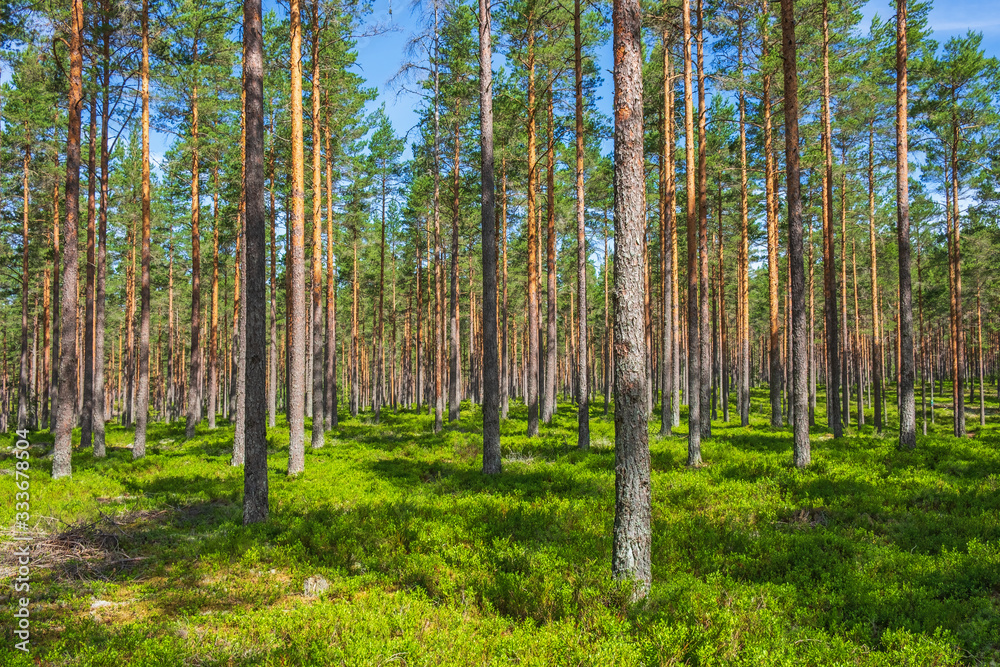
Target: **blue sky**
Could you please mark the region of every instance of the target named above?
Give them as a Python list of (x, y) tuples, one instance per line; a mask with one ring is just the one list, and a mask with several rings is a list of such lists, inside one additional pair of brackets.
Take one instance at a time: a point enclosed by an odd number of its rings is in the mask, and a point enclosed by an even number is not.
[[(407, 41), (415, 30), (416, 16), (412, 14), (410, 0), (396, 0), (391, 3), (393, 15), (389, 15), (390, 0), (376, 0), (371, 20), (394, 24), (398, 30), (361, 41), (358, 48), (359, 65), (369, 84), (378, 88), (379, 96), (372, 109), (383, 103), (397, 133), (402, 134), (410, 130), (418, 120), (415, 109), (420, 103), (416, 97), (399, 93), (387, 84), (402, 64)], [(996, 0), (937, 0), (929, 18), (935, 39), (943, 44), (949, 37), (964, 35), (967, 30), (972, 29), (983, 33), (983, 45), (988, 55), (1000, 56), (1000, 12)], [(883, 18), (894, 15), (894, 3), (890, 0), (873, 0), (864, 7), (865, 25), (877, 14)], [(611, 116), (613, 90), (610, 73), (605, 75), (603, 84), (599, 90), (598, 108), (607, 116)], [(610, 41), (598, 50), (600, 69), (606, 74), (612, 67), (612, 52)]]
[[(419, 98), (388, 84), (404, 60), (407, 43), (417, 29), (418, 18), (412, 9), (411, 0), (375, 0), (368, 24), (391, 25), (394, 29), (373, 37), (362, 38), (358, 44), (358, 67), (370, 86), (378, 89), (378, 99), (369, 105), (369, 111), (384, 103), (388, 115), (397, 133), (401, 135), (410, 131), (417, 121), (416, 109), (420, 103)], [(963, 35), (969, 29), (983, 32), (983, 45), (988, 55), (1000, 56), (1000, 14), (997, 10), (997, 0), (938, 0), (930, 13), (930, 23), (937, 41), (944, 43), (949, 37)], [(613, 91), (609, 72), (612, 62), (611, 44), (607, 42), (598, 49), (599, 67), (605, 73), (603, 85), (598, 89), (598, 108), (610, 118)], [(867, 24), (876, 13), (884, 18), (893, 14), (894, 3), (890, 0), (872, 0), (863, 9)], [(154, 161), (158, 163), (172, 137), (154, 134), (151, 145)], [(265, 10), (276, 7), (279, 12), (286, 11), (274, 0), (264, 0)], [(3, 81), (9, 81), (9, 72), (3, 71)]]

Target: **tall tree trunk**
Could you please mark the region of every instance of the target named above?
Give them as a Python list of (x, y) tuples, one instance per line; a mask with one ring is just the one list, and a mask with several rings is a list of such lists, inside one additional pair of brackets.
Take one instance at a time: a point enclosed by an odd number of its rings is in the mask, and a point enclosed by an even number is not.
[[(60, 264), (62, 260), (60, 249), (60, 229), (59, 194), (58, 179), (56, 176), (53, 180), (53, 224), (52, 228), (53, 248), (53, 261), (52, 274), (53, 278), (52, 313), (52, 343), (50, 362), (51, 367), (50, 388), (50, 429), (53, 434), (57, 433), (58, 406), (58, 394), (60, 382), (61, 320), (60, 312), (61, 308), (61, 295)], [(59, 151), (54, 150), (54, 173), (58, 173), (59, 163)], [(54, 129), (53, 136), (53, 143), (57, 145), (58, 131)]]
[(176, 386), (176, 370), (174, 364), (175, 340), (173, 304), (173, 261), (174, 249), (172, 235), (169, 244), (168, 277), (168, 335), (167, 358), (167, 377), (168, 381), (167, 394), (168, 409), (167, 414), (167, 423), (171, 422), (176, 416), (176, 403), (177, 399)]
[(695, 151), (691, 41), (690, 0), (682, 0), (684, 49), (686, 190), (687, 260), (687, 353), (688, 391), (686, 397), (689, 405), (688, 466), (697, 466), (701, 464), (701, 376), (700, 315), (698, 295), (700, 266), (698, 248), (698, 236), (697, 202), (695, 198)]
[(749, 318), (749, 240), (748, 169), (746, 139), (746, 98), (743, 83), (744, 23), (740, 20), (738, 43), (738, 64), (740, 83), (738, 95), (740, 144), (740, 242), (737, 263), (738, 276), (737, 285), (737, 302), (738, 388), (737, 392), (741, 427), (749, 427), (750, 383), (750, 341)]
[(883, 426), (882, 405), (882, 370), (881, 355), (882, 335), (878, 310), (878, 272), (875, 225), (874, 136), (874, 119), (872, 119), (869, 129), (868, 162), (869, 233), (870, 255), (871, 287), (872, 347), (872, 360), (874, 395), (874, 412), (873, 416), (876, 431), (881, 434)]
[(352, 299), (351, 322), (351, 346), (350, 377), (351, 386), (350, 407), (351, 416), (358, 416), (360, 400), (358, 367), (359, 369), (359, 341), (358, 336), (359, 298), (358, 259), (357, 255), (358, 237), (356, 222), (352, 227), (353, 237)]
[(444, 396), (443, 390), (444, 372), (444, 321), (443, 253), (441, 245), (440, 214), (440, 84), (439, 58), (440, 52), (439, 9), (437, 0), (433, 0), (434, 4), (434, 52), (433, 56), (434, 88), (434, 120), (433, 157), (434, 181), (433, 192), (434, 248), (435, 316), (435, 366), (434, 373), (435, 413), (434, 432), (440, 432), (443, 428)]
[(331, 148), (329, 128), (327, 126), (325, 134), (326, 158), (327, 221), (327, 282), (326, 305), (326, 348), (324, 425), (328, 429), (336, 428), (338, 424), (337, 407), (338, 403), (337, 388), (336, 312), (336, 278), (335, 271), (333, 213), (333, 188), (332, 171), (333, 155)]
[(209, 428), (214, 430), (216, 426), (217, 398), (218, 390), (218, 341), (219, 255), (218, 207), (219, 191), (217, 166), (213, 166), (212, 174), (213, 182), (213, 259), (211, 293), (211, 312), (209, 342), (208, 380), (208, 414)]
[[(843, 426), (850, 426), (850, 407), (851, 371), (849, 362), (850, 352), (850, 329), (848, 315), (847, 256), (846, 252), (847, 230), (847, 175), (846, 170), (842, 174), (841, 209), (841, 236), (840, 241), (841, 253), (840, 262), (841, 268), (840, 293), (841, 321), (843, 328), (840, 342), (841, 358), (841, 371), (842, 407), (841, 412)], [(847, 162), (846, 149), (842, 149), (842, 161), (846, 166)]]
[(59, 395), (64, 399), (59, 401), (54, 446), (52, 476), (57, 479), (71, 475), (72, 430), (74, 418), (74, 398), (76, 394), (76, 326), (78, 265), (77, 234), (79, 222), (79, 183), (81, 110), (83, 97), (82, 90), (82, 37), (84, 18), (82, 0), (73, 0), (71, 4), (71, 27), (69, 57), (70, 62), (69, 83), (67, 147), (65, 197), (67, 202), (63, 233), (66, 245), (62, 278), (69, 289), (62, 290), (59, 367)]
[(781, 16), (784, 68), (784, 83), (785, 137), (789, 241), (789, 254), (792, 321), (791, 325), (792, 343), (792, 388), (794, 448), (793, 462), (799, 469), (808, 466), (811, 459), (809, 436), (808, 410), (806, 318), (804, 296), (805, 288), (804, 279), (802, 225), (802, 206), (800, 189), (799, 142), (798, 119), (798, 81), (796, 59), (794, 0), (781, 0)]
[(265, 252), (263, 88), (263, 44), (260, 0), (244, 0), (244, 50), (245, 142), (244, 213), (246, 293), (244, 350), (246, 360), (244, 500), (244, 525), (266, 521), (268, 516), (267, 451), (265, 416), (265, 315), (264, 310), (265, 288)]
[(841, 366), (839, 358), (840, 350), (838, 340), (836, 272), (832, 223), (833, 219), (833, 155), (830, 113), (828, 2), (823, 0), (822, 9), (823, 41), (822, 45), (823, 59), (823, 81), (822, 114), (824, 160), (823, 193), (823, 208), (824, 296), (824, 306), (829, 384), (827, 388), (828, 427), (832, 429), (835, 438), (843, 437), (843, 424), (841, 416), (840, 381)]
[(512, 378), (508, 336), (508, 325), (509, 321), (508, 306), (508, 259), (507, 214), (508, 210), (506, 161), (504, 158), (503, 163), (502, 190), (502, 243), (503, 263), (502, 286), (502, 367), (501, 390), (501, 417), (506, 420), (509, 409), (509, 401), (511, 390)]
[(90, 118), (88, 138), (88, 184), (87, 207), (86, 271), (83, 342), (82, 349), (83, 355), (82, 382), (81, 386), (83, 401), (80, 417), (81, 427), (81, 447), (89, 449), (92, 445), (93, 407), (94, 320), (96, 228), (96, 166), (97, 98), (96, 94), (90, 94)]
[[(423, 283), (421, 250), (422, 244), (421, 234), (424, 230), (415, 225), (416, 237), (414, 243), (416, 250), (416, 269), (415, 273), (417, 325), (415, 335), (415, 373), (414, 400), (416, 411), (419, 415), (423, 402), (424, 368), (423, 358), (424, 350), (423, 330), (424, 328), (422, 304)], [(427, 261), (430, 263), (430, 256)]]
[[(276, 426), (277, 397), (278, 389), (278, 347), (277, 308), (277, 284), (276, 265), (277, 261), (276, 240), (275, 164), (274, 145), (276, 140), (273, 114), (270, 127), (272, 142), (269, 153), (270, 169), (269, 193), (270, 201), (270, 289), (268, 375), (268, 394), (267, 398), (268, 414), (268, 427), (272, 428)], [(251, 13), (255, 11), (255, 7), (251, 5)], [(245, 87), (248, 82), (244, 81)]]
[(675, 260), (672, 237), (675, 233), (675, 187), (673, 171), (673, 70), (670, 59), (668, 30), (664, 29), (662, 36), (663, 100), (664, 109), (663, 114), (662, 141), (660, 171), (660, 240), (661, 270), (661, 379), (662, 391), (660, 436), (672, 435), (674, 391), (674, 366), (676, 362), (674, 353), (673, 300), (673, 267)]
[(581, 0), (574, 0), (574, 42), (576, 182), (577, 260), (577, 292), (579, 319), (577, 351), (578, 448), (585, 450), (590, 447), (589, 408), (589, 390), (587, 369), (588, 347), (587, 268), (587, 249), (585, 216), (583, 109), (583, 92), (581, 12)]
[(908, 156), (907, 51), (906, 28), (907, 0), (897, 0), (897, 28), (896, 63), (897, 86), (896, 99), (897, 235), (899, 276), (900, 350), (900, 383), (898, 388), (900, 428), (900, 446), (911, 449), (916, 447), (916, 422), (914, 389), (915, 379), (913, 340), (912, 287), (910, 259), (908, 172)]
[(550, 424), (556, 411), (557, 332), (556, 321), (557, 310), (556, 263), (555, 198), (555, 151), (553, 97), (552, 83), (550, 83), (546, 106), (547, 123), (546, 220), (547, 225), (546, 250), (547, 307), (546, 319), (546, 353), (544, 389), (543, 416), (545, 423)]
[[(765, 200), (767, 227), (768, 274), (769, 333), (768, 357), (769, 361), (768, 378), (771, 413), (771, 427), (781, 427), (783, 423), (781, 403), (782, 379), (780, 316), (780, 307), (778, 299), (779, 281), (778, 255), (779, 251), (778, 210), (777, 195), (775, 191), (776, 179), (773, 150), (770, 99), (771, 73), (764, 73), (763, 78), (763, 89), (762, 102), (764, 133), (765, 171)], [(768, 44), (765, 36), (763, 53), (768, 54)]]
[(612, 380), (611, 371), (612, 342), (609, 314), (609, 259), (607, 225), (607, 219), (605, 213), (604, 228), (604, 265), (603, 269), (604, 277), (604, 328), (605, 342), (603, 346), (603, 358), (602, 367), (604, 379), (604, 407), (603, 411), (605, 418), (608, 414), (609, 410), (611, 384)]
[[(40, 406), (40, 417), (41, 421), (40, 428), (45, 429), (49, 428), (49, 393), (51, 368), (50, 363), (50, 353), (51, 342), (49, 325), (51, 301), (50, 276), (49, 270), (46, 266), (43, 271), (43, 307), (42, 330), (43, 347), (42, 352), (42, 376)], [(0, 403), (6, 400), (4, 396)]]
[[(29, 207), (30, 203), (29, 186), (30, 144), (26, 143), (24, 147), (22, 184), (23, 188), (23, 210), (22, 263), (21, 320), (22, 328), (20, 344), (20, 363), (19, 372), (17, 426), (17, 430), (25, 430), (28, 424), (29, 380), (28, 349), (28, 334), (29, 330), (28, 313), (29, 269)], [(25, 132), (28, 133), (28, 124), (25, 120)]]
[(854, 317), (855, 321), (854, 332), (854, 353), (855, 375), (857, 382), (857, 401), (858, 423), (859, 427), (865, 425), (865, 419), (863, 397), (860, 325), (861, 320), (860, 315), (856, 261), (856, 247), (852, 240), (852, 270), (854, 305)]
[(950, 150), (951, 184), (951, 262), (953, 279), (951, 295), (953, 328), (953, 404), (954, 436), (966, 437), (964, 388), (966, 359), (965, 348), (964, 320), (962, 309), (961, 240), (959, 200), (958, 151), (961, 130), (957, 119), (952, 119), (953, 135)]
[(449, 349), (449, 409), (448, 418), (449, 422), (457, 421), (460, 417), (461, 385), (461, 369), (460, 342), (458, 267), (460, 207), (460, 158), (461, 138), (460, 127), (457, 121), (454, 130), (453, 180), (452, 226), (450, 260), (449, 319), (450, 342)]
[[(185, 434), (188, 439), (194, 437), (196, 425), (201, 419), (199, 384), (201, 368), (200, 327), (200, 235), (199, 231), (200, 203), (199, 187), (200, 183), (198, 139), (198, 86), (196, 81), (192, 91), (192, 114), (191, 137), (192, 145), (191, 182), (192, 202), (191, 206), (192, 274), (191, 319), (191, 352)], [(198, 47), (196, 39), (193, 49), (193, 55), (196, 65), (198, 57)]]
[(712, 349), (711, 322), (709, 309), (710, 287), (709, 275), (707, 201), (707, 145), (706, 132), (707, 112), (705, 96), (703, 9), (702, 0), (697, 0), (697, 66), (698, 88), (698, 169), (697, 173), (698, 209), (697, 213), (700, 290), (699, 300), (700, 312), (700, 409), (701, 415), (700, 426), (702, 440), (711, 437), (711, 426), (710, 407), (712, 380)]
[(322, 283), (322, 186), (320, 116), (319, 17), (319, 0), (314, 0), (312, 10), (313, 25), (312, 30), (312, 162), (313, 169), (312, 272), (312, 321), (311, 325), (312, 343), (312, 405), (311, 444), (314, 449), (324, 445), (324, 396), (323, 392), (324, 370), (324, 328), (322, 301), (323, 296)]
[[(141, 89), (142, 105), (141, 120), (142, 168), (141, 275), (140, 284), (141, 298), (137, 389), (136, 400), (136, 422), (133, 452), (133, 460), (145, 456), (146, 429), (149, 409), (149, 348), (150, 326), (150, 237), (151, 231), (150, 202), (149, 92), (148, 0), (143, 0), (142, 21), (142, 44)], [(216, 251), (213, 302), (213, 363), (217, 308), (217, 255)], [(214, 423), (214, 385), (212, 387), (211, 416)], [(217, 224), (214, 225), (217, 240)], [(213, 365), (212, 381), (215, 374)], [(102, 196), (102, 209), (104, 201)]]
[(526, 375), (526, 399), (528, 406), (528, 416), (527, 433), (528, 437), (537, 436), (539, 423), (539, 326), (538, 264), (536, 260), (538, 253), (538, 224), (536, 213), (537, 168), (535, 114), (536, 100), (535, 87), (534, 20), (532, 3), (529, 13), (527, 68), (528, 72), (527, 113), (528, 172), (527, 193), (527, 248), (528, 266), (527, 277), (528, 341)]
[(300, 0), (291, 0), (290, 10), (291, 145), (291, 189), (290, 250), (289, 341), (289, 387), (288, 391), (290, 439), (288, 469), (288, 475), (296, 475), (304, 470), (305, 391), (306, 315), (304, 251), (304, 218), (305, 212), (302, 99), (301, 28)]
[(614, 321), (616, 346), (615, 371), (616, 398), (615, 425), (616, 510), (613, 532), (612, 573), (616, 579), (630, 581), (633, 586), (633, 599), (645, 598), (651, 586), (651, 488), (646, 405), (647, 401), (645, 339), (643, 323), (643, 240), (645, 229), (641, 47), (641, 12), (638, 0), (615, 0), (613, 8), (614, 37), (615, 153), (615, 316)]
[(479, 0), (480, 90), (480, 135), (481, 157), (481, 208), (483, 291), (483, 473), (493, 475), (501, 473), (500, 424), (500, 378), (498, 373), (497, 290), (497, 252), (493, 136), (493, 100), (491, 59), (491, 20), (489, 0)]
[[(237, 287), (238, 309), (234, 307), (234, 312), (238, 312), (239, 327), (233, 330), (234, 350), (238, 353), (233, 359), (235, 374), (236, 415), (231, 465), (235, 467), (245, 464), (246, 442), (246, 326), (247, 294), (246, 276), (242, 281), (236, 281)], [(244, 188), (241, 192), (238, 207), (237, 216), (238, 226), (237, 245), (238, 267), (245, 270), (246, 259), (245, 226), (245, 198), (246, 192)], [(241, 87), (240, 146), (241, 183), (245, 184), (246, 170), (246, 86), (244, 80)]]

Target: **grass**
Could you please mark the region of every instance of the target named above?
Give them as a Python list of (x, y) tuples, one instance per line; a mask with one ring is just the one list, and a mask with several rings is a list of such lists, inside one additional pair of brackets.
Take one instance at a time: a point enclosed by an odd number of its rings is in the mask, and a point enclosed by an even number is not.
[[(107, 459), (75, 451), (73, 479), (51, 481), (46, 432), (32, 433), (32, 513), (43, 529), (91, 541), (78, 560), (66, 555), (32, 572), (32, 655), (17, 653), (10, 623), (3, 624), (0, 664), (91, 665), (779, 665), (823, 664), (900, 665), (996, 664), (1000, 656), (1000, 431), (987, 426), (973, 439), (954, 439), (943, 410), (932, 435), (920, 436), (916, 452), (897, 451), (892, 434), (874, 435), (868, 427), (835, 441), (820, 428), (812, 430), (813, 466), (802, 472), (791, 467), (791, 434), (767, 427), (759, 392), (750, 429), (715, 421), (700, 470), (686, 468), (686, 438), (651, 436), (653, 512), (653, 586), (648, 601), (630, 606), (629, 592), (610, 580), (610, 554), (614, 507), (614, 424), (593, 410), (591, 451), (575, 450), (575, 409), (566, 403), (538, 439), (525, 438), (525, 410), (512, 402), (512, 419), (503, 423), (504, 473), (496, 479), (481, 476), (481, 415), (465, 403), (462, 420), (435, 436), (430, 416), (386, 413), (378, 426), (366, 415), (344, 421), (319, 450), (308, 450), (304, 475), (286, 478), (288, 427), (269, 430), (270, 522), (246, 529), (241, 525), (242, 471), (228, 465), (233, 429), (228, 424), (184, 442), (182, 424), (151, 426), (147, 459), (132, 462), (129, 430), (110, 427)], [(13, 522), (13, 476), (0, 475), (0, 524)], [(330, 587), (316, 597), (303, 595), (304, 582), (315, 575), (326, 578)], [(14, 469), (7, 439), (0, 470)], [(13, 592), (7, 587), (0, 603), (13, 610)], [(993, 401), (989, 421), (998, 422)]]

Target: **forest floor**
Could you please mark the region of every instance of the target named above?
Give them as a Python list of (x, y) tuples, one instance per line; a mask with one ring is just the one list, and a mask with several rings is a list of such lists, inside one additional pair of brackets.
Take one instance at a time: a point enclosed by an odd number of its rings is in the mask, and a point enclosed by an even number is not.
[[(953, 439), (948, 412), (938, 409), (935, 435), (919, 437), (915, 452), (898, 451), (892, 430), (880, 436), (867, 427), (834, 441), (820, 426), (812, 431), (813, 464), (804, 472), (792, 468), (790, 431), (769, 428), (762, 412), (767, 388), (755, 395), (751, 429), (714, 421), (713, 438), (703, 443), (704, 468), (686, 468), (686, 438), (651, 436), (653, 515), (653, 586), (648, 601), (630, 606), (627, 592), (609, 580), (615, 493), (613, 423), (594, 405), (590, 452), (575, 450), (575, 408), (567, 402), (537, 439), (524, 438), (526, 410), (513, 400), (510, 420), (503, 422), (504, 473), (495, 479), (481, 476), (481, 412), (464, 403), (461, 421), (433, 435), (431, 416), (385, 412), (379, 425), (367, 414), (342, 421), (320, 450), (308, 450), (304, 475), (286, 478), (288, 427), (269, 430), (270, 521), (262, 526), (242, 527), (242, 470), (229, 466), (233, 429), (227, 423), (184, 442), (183, 423), (151, 426), (148, 457), (132, 462), (130, 430), (110, 427), (107, 459), (75, 451), (72, 479), (49, 480), (51, 439), (46, 432), (31, 433), (31, 510), (37, 537), (31, 575), (31, 655), (14, 650), (11, 546), (0, 561), (4, 615), (0, 664), (11, 665), (619, 665), (901, 665), (996, 664), (1000, 659), (1000, 417), (993, 399), (986, 429), (978, 427), (978, 402), (968, 421), (977, 438)], [(0, 526), (11, 527), (14, 517), (13, 439), (3, 438), (0, 462)]]

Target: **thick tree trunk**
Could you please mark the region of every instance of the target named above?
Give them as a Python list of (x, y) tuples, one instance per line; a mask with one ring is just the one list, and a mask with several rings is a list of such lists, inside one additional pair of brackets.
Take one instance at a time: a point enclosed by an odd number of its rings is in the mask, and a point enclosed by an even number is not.
[(587, 367), (588, 345), (587, 268), (588, 270), (585, 213), (583, 111), (581, 7), (581, 0), (574, 0), (574, 51), (575, 99), (576, 181), (577, 259), (577, 292), (579, 320), (577, 354), (578, 447), (584, 451), (590, 447), (589, 405), (589, 391)]
[(746, 138), (746, 101), (743, 86), (743, 59), (744, 47), (743, 22), (739, 22), (738, 63), (740, 82), (738, 97), (739, 113), (740, 153), (740, 242), (737, 263), (738, 276), (737, 285), (737, 334), (738, 356), (737, 376), (738, 388), (737, 395), (741, 426), (745, 427), (749, 426), (750, 384), (750, 341), (749, 318), (749, 217), (748, 190), (748, 168)]
[[(780, 314), (780, 307), (778, 299), (779, 279), (778, 256), (779, 252), (778, 211), (777, 194), (775, 190), (776, 179), (773, 152), (770, 98), (771, 74), (766, 72), (763, 77), (763, 91), (762, 102), (764, 133), (765, 171), (765, 200), (767, 229), (769, 329), (768, 358), (769, 362), (768, 379), (771, 414), (770, 422), (772, 427), (780, 427), (784, 424), (781, 403), (782, 381)], [(768, 45), (765, 37), (764, 53), (768, 53)]]
[(646, 404), (647, 400), (645, 338), (643, 323), (643, 240), (645, 229), (641, 47), (641, 14), (638, 0), (615, 0), (613, 10), (614, 36), (615, 143), (615, 276), (615, 377), (616, 393), (615, 428), (616, 509), (613, 533), (612, 569), (613, 577), (633, 583), (633, 600), (645, 598), (651, 585), (651, 489)]
[(81, 447), (89, 449), (92, 445), (93, 407), (94, 388), (93, 383), (93, 372), (94, 352), (93, 348), (94, 330), (94, 313), (96, 249), (96, 205), (97, 97), (94, 93), (90, 97), (90, 118), (88, 138), (88, 183), (87, 206), (86, 271), (83, 339), (82, 344), (82, 355), (83, 361), (81, 390), (83, 401), (80, 415), (81, 429)]
[(208, 381), (208, 416), (209, 428), (214, 430), (216, 426), (216, 419), (218, 392), (218, 337), (219, 283), (219, 241), (218, 218), (218, 199), (219, 191), (217, 167), (213, 167), (213, 257), (211, 295), (211, 312), (209, 342)]
[(550, 424), (556, 411), (556, 383), (557, 351), (558, 347), (556, 319), (558, 306), (557, 302), (556, 271), (555, 190), (555, 151), (553, 97), (552, 84), (550, 84), (546, 108), (547, 122), (546, 220), (547, 227), (546, 252), (547, 307), (546, 318), (546, 352), (544, 388), (543, 417), (545, 423)]
[[(826, 338), (827, 367), (829, 379), (827, 388), (828, 426), (833, 432), (835, 438), (843, 437), (843, 425), (841, 414), (840, 381), (841, 367), (839, 358), (840, 350), (838, 339), (836, 273), (832, 224), (833, 220), (833, 155), (830, 115), (828, 1), (823, 0), (822, 10), (823, 38), (823, 82), (822, 111), (824, 166), (822, 208), (824, 271), (824, 306)], [(786, 58), (788, 47), (786, 43)]]
[[(50, 429), (53, 434), (57, 432), (58, 405), (58, 394), (60, 382), (61, 320), (60, 312), (61, 308), (61, 295), (60, 264), (62, 260), (60, 250), (60, 223), (58, 178), (53, 178), (53, 224), (52, 228), (53, 244), (53, 261), (52, 276), (53, 282), (52, 309), (52, 342), (50, 362), (51, 367), (50, 388)], [(58, 173), (59, 164), (58, 151), (55, 151), (54, 163), (54, 173)], [(56, 143), (58, 132), (54, 130), (54, 141)]]
[[(276, 239), (275, 167), (274, 144), (276, 140), (274, 133), (274, 121), (272, 116), (271, 124), (272, 144), (270, 150), (270, 180), (269, 184), (270, 206), (270, 274), (269, 348), (268, 359), (268, 393), (267, 398), (268, 420), (268, 427), (272, 428), (276, 426), (277, 397), (278, 389), (278, 341), (277, 312), (277, 283), (276, 266), (277, 262)], [(251, 12), (256, 11), (254, 6), (250, 6)], [(248, 82), (244, 81), (245, 87)]]
[(673, 267), (675, 260), (672, 237), (675, 233), (675, 187), (673, 169), (673, 70), (670, 59), (668, 31), (664, 29), (662, 37), (663, 100), (664, 104), (660, 172), (660, 212), (661, 296), (661, 379), (662, 390), (660, 436), (672, 435), (674, 391), (674, 337), (676, 333), (673, 326)]
[(305, 408), (306, 314), (304, 250), (304, 217), (305, 213), (302, 98), (301, 29), (300, 0), (291, 0), (290, 11), (291, 145), (291, 217), (289, 221), (290, 235), (290, 273), (288, 363), (289, 382), (288, 395), (290, 439), (288, 469), (288, 475), (296, 475), (304, 471)]
[[(141, 250), (141, 268), (140, 291), (141, 297), (138, 366), (138, 377), (136, 399), (136, 421), (133, 460), (145, 456), (146, 432), (149, 408), (149, 347), (150, 325), (150, 267), (151, 259), (150, 248), (151, 218), (149, 123), (149, 56), (148, 21), (148, 0), (143, 0), (142, 25), (141, 95), (142, 99), (141, 126), (142, 161)], [(217, 313), (217, 254), (216, 250), (214, 284), (216, 292), (213, 296), (213, 363), (214, 357), (215, 317)], [(212, 386), (211, 416), (214, 423), (214, 385)], [(99, 385), (96, 390), (102, 391)]]
[[(24, 148), (23, 163), (23, 201), (22, 270), (21, 311), (21, 319), (22, 329), (20, 343), (17, 425), (17, 430), (25, 430), (28, 425), (29, 381), (28, 346), (28, 333), (30, 329), (28, 319), (29, 263), (29, 205), (30, 201), (29, 190), (30, 145), (26, 144)], [(24, 130), (28, 130), (26, 121)], [(88, 249), (92, 253), (89, 242)]]
[(878, 308), (878, 272), (875, 225), (874, 134), (874, 119), (869, 129), (868, 164), (869, 228), (871, 286), (872, 348), (872, 361), (874, 393), (874, 424), (877, 432), (881, 434), (883, 427), (882, 404), (882, 369), (881, 354), (882, 336)]
[(84, 23), (83, 0), (73, 0), (71, 4), (71, 26), (69, 57), (70, 62), (69, 83), (67, 147), (65, 196), (67, 204), (63, 230), (66, 246), (62, 279), (69, 288), (62, 291), (59, 364), (59, 396), (64, 397), (58, 404), (54, 445), (52, 476), (57, 479), (71, 475), (72, 430), (74, 418), (77, 361), (76, 348), (76, 326), (78, 266), (77, 233), (79, 222), (79, 193), (80, 133), (82, 98), (82, 36)]
[(711, 437), (711, 426), (710, 407), (712, 380), (712, 343), (709, 304), (710, 292), (707, 205), (707, 146), (706, 131), (707, 113), (705, 95), (703, 12), (702, 0), (697, 0), (697, 66), (698, 88), (698, 169), (697, 173), (698, 207), (697, 213), (700, 291), (699, 299), (700, 321), (700, 406), (701, 418), (700, 423), (702, 440)]
[(701, 464), (701, 376), (700, 315), (698, 293), (699, 288), (698, 215), (695, 193), (695, 151), (692, 66), (691, 50), (692, 42), (690, 15), (690, 0), (682, 0), (684, 43), (684, 78), (686, 178), (687, 274), (687, 354), (688, 389), (686, 397), (689, 405), (688, 466), (697, 466)]
[(908, 152), (907, 55), (906, 25), (907, 11), (907, 0), (897, 0), (897, 30), (896, 63), (897, 86), (896, 97), (897, 229), (899, 278), (900, 348), (900, 381), (898, 389), (900, 428), (900, 446), (911, 449), (916, 446), (916, 422), (914, 389), (915, 377), (913, 340), (912, 286), (910, 260), (908, 172)]
[[(200, 178), (199, 164), (198, 87), (196, 82), (192, 91), (192, 114), (191, 137), (192, 146), (191, 171), (191, 226), (192, 255), (191, 330), (191, 352), (185, 434), (188, 439), (194, 437), (196, 427), (201, 418), (200, 384), (201, 362), (200, 331), (201, 306), (200, 301), (200, 234), (199, 230), (200, 208), (199, 182)], [(197, 64), (198, 49), (196, 40), (194, 47), (194, 60)]]
[(493, 101), (491, 59), (491, 20), (489, 0), (479, 0), (480, 88), (480, 137), (482, 169), (481, 188), (481, 205), (483, 292), (483, 474), (496, 474), (501, 473), (500, 424), (500, 379), (498, 371), (497, 292), (497, 252), (493, 136)]
[(533, 16), (529, 15), (527, 67), (528, 71), (527, 114), (528, 171), (527, 194), (527, 279), (528, 339), (526, 372), (526, 399), (528, 407), (527, 436), (532, 437), (538, 435), (539, 421), (539, 325), (538, 264), (536, 260), (538, 253), (538, 223), (536, 213), (537, 168), (535, 114), (536, 101), (534, 75), (534, 29)]
[(801, 468), (808, 466), (811, 459), (808, 416), (807, 359), (806, 325), (802, 227), (802, 206), (800, 190), (798, 111), (798, 81), (796, 59), (794, 0), (781, 0), (781, 16), (784, 68), (784, 82), (785, 138), (789, 241), (790, 287), (791, 293), (791, 334), (793, 427), (794, 441), (793, 459), (796, 467)]
[(450, 259), (449, 320), (449, 377), (448, 418), (449, 422), (457, 421), (460, 417), (460, 404), (462, 396), (461, 367), (461, 344), (459, 322), (459, 303), (458, 268), (460, 208), (460, 157), (461, 139), (460, 128), (457, 123), (454, 130), (453, 181), (452, 226)]
[(312, 30), (312, 157), (313, 175), (312, 266), (312, 320), (311, 324), (312, 344), (312, 396), (311, 444), (313, 448), (323, 447), (324, 441), (324, 395), (323, 391), (324, 371), (324, 337), (322, 273), (322, 182), (321, 159), (320, 107), (319, 24), (319, 0), (314, 0), (312, 10), (313, 23)]
[(502, 283), (502, 309), (501, 313), (502, 331), (502, 348), (501, 403), (501, 418), (506, 419), (508, 415), (512, 381), (512, 376), (509, 350), (508, 331), (509, 316), (508, 309), (508, 287), (507, 214), (508, 210), (506, 161), (504, 158), (503, 163), (502, 190), (502, 246), (503, 260)]
[(336, 324), (336, 283), (334, 250), (333, 205), (332, 155), (329, 128), (326, 128), (325, 137), (326, 155), (327, 225), (327, 281), (326, 304), (326, 356), (324, 398), (325, 402), (324, 413), (324, 425), (327, 430), (338, 427), (338, 418)]
[(263, 45), (260, 0), (244, 0), (244, 49), (245, 141), (244, 211), (246, 304), (245, 313), (245, 409), (244, 524), (263, 522), (268, 518), (267, 451), (265, 416), (265, 311), (265, 251), (263, 88)]
[(440, 79), (439, 62), (440, 44), (439, 21), (439, 6), (434, 0), (434, 107), (433, 158), (434, 179), (433, 193), (434, 243), (435, 323), (434, 390), (435, 400), (434, 413), (435, 417), (434, 432), (438, 434), (443, 428), (444, 398), (443, 386), (444, 378), (444, 334), (445, 320), (444, 316), (443, 255), (441, 244), (440, 215)]

